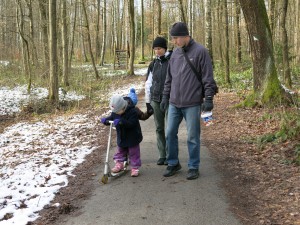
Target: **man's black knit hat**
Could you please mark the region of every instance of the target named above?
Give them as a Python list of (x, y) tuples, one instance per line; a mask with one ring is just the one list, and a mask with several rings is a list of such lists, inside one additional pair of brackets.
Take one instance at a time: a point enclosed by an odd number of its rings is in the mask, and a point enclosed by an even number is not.
[(167, 49), (167, 40), (165, 38), (161, 37), (155, 37), (157, 38), (153, 41), (153, 45), (152, 48), (159, 47), (166, 49)]
[(176, 22), (178, 23), (174, 23), (170, 31), (170, 35), (173, 36), (189, 36), (189, 32), (187, 26), (184, 22)]

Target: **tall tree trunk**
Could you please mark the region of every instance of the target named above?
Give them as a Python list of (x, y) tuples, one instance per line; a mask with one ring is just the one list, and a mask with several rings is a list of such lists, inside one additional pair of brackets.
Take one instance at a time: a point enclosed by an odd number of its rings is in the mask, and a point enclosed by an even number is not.
[(24, 32), (24, 18), (22, 5), (20, 0), (18, 0), (16, 1), (18, 6), (17, 9), (17, 21), (18, 31), (21, 37), (22, 41), (22, 45), (23, 61), (25, 77), (26, 75), (28, 78), (27, 92), (30, 93), (32, 80), (31, 66), (30, 61), (30, 56), (29, 45), (28, 41), (25, 37)]
[(141, 61), (144, 61), (145, 60), (144, 53), (144, 43), (145, 45), (144, 38), (144, 0), (141, 0), (140, 4), (141, 2)]
[(50, 51), (49, 49), (50, 55), (50, 82), (49, 95), (49, 99), (52, 104), (58, 105), (59, 99), (59, 94), (58, 89), (59, 91), (58, 82), (58, 70), (57, 49), (57, 33), (56, 28), (57, 24), (56, 17), (57, 13), (56, 6), (56, 0), (49, 0), (49, 45)]
[(299, 40), (300, 34), (300, 0), (296, 0), (295, 5), (296, 3), (296, 14), (295, 23), (295, 28), (294, 45), (294, 49), (295, 59), (294, 64), (300, 64), (300, 55), (298, 54), (300, 50)]
[(75, 2), (74, 9), (75, 9), (74, 13), (74, 17), (73, 26), (71, 34), (72, 34), (71, 39), (70, 47), (69, 60), (69, 64), (68, 68), (71, 68), (73, 53), (74, 55), (74, 44), (75, 34), (76, 24), (77, 18), (77, 14), (78, 8), (77, 10), (78, 0), (75, 0)]
[(270, 0), (270, 4), (269, 2), (270, 5), (269, 10), (270, 14), (269, 12), (270, 18), (270, 24), (271, 32), (274, 33), (274, 27), (276, 22), (275, 21), (275, 11), (276, 13), (275, 6), (276, 0)]
[(66, 1), (62, 1), (62, 38), (63, 56), (63, 85), (65, 86), (69, 86), (69, 71), (68, 54), (68, 44), (69, 46), (67, 23), (67, 10)]
[(95, 58), (96, 62), (99, 58), (99, 62), (101, 62), (100, 59), (101, 50), (99, 37), (100, 29), (100, 18), (101, 12), (100, 14), (101, 8), (100, 0), (97, 0), (97, 9), (96, 26), (96, 36), (95, 40), (96, 44), (95, 54)]
[(134, 12), (134, 1), (130, 0), (129, 0), (128, 5), (129, 18), (130, 30), (130, 51), (129, 66), (127, 74), (130, 75), (134, 75), (134, 67), (135, 49), (135, 29)]
[(217, 27), (218, 41), (219, 39), (218, 43), (219, 55), (221, 63), (221, 67), (223, 67), (224, 63), (223, 51), (222, 46), (222, 41), (223, 37), (222, 32), (223, 29), (222, 24), (222, 9), (221, 0), (218, 0), (217, 7)]
[(181, 21), (185, 23), (187, 23), (186, 18), (184, 11), (183, 0), (178, 0), (179, 4), (180, 11), (181, 15)]
[(294, 64), (300, 64), (300, 54), (299, 56), (300, 46), (299, 40), (300, 34), (300, 0), (296, 0), (296, 10), (295, 27), (294, 46), (294, 54), (296, 55)]
[(205, 38), (206, 48), (207, 48), (213, 63), (213, 57), (212, 40), (212, 23), (211, 6), (211, 0), (206, 0), (205, 8), (206, 20)]
[(242, 60), (241, 43), (241, 39), (240, 22), (240, 18), (241, 10), (240, 5), (238, 1), (239, 0), (235, 0), (236, 17), (235, 18), (235, 30), (236, 30), (235, 34), (236, 52), (236, 63), (240, 64)]
[(192, 37), (193, 37), (194, 31), (194, 25), (195, 21), (194, 20), (195, 16), (193, 15), (195, 15), (194, 10), (194, 0), (189, 0), (188, 7), (189, 5), (189, 12), (188, 10), (189, 14), (188, 13), (189, 17), (189, 22), (188, 20), (189, 28), (189, 32)]
[(157, 15), (157, 21), (156, 19), (157, 23), (156, 21), (157, 27), (157, 32), (155, 36), (157, 35), (161, 35), (161, 27), (162, 19), (161, 12), (162, 14), (161, 4), (161, 0), (155, 0), (157, 6), (157, 10), (155, 14)]
[(102, 41), (102, 45), (100, 57), (100, 66), (103, 66), (104, 65), (104, 61), (106, 48), (106, 38), (107, 28), (107, 24), (106, 7), (106, 0), (103, 0), (103, 15), (102, 19), (103, 23), (102, 29), (103, 29)]
[(273, 50), (273, 46), (272, 37), (265, 5), (263, 0), (259, 0), (255, 1), (251, 0), (240, 0), (240, 2), (243, 12), (246, 24), (250, 42), (251, 50), (251, 55), (253, 66), (253, 95), (249, 97), (245, 103), (250, 105), (255, 103), (256, 100), (259, 104), (267, 105), (273, 105), (284, 101), (284, 93), (279, 81), (276, 70)]
[(230, 78), (230, 73), (229, 56), (229, 39), (228, 22), (228, 15), (227, 0), (223, 0), (223, 7), (224, 17), (223, 15), (224, 23), (223, 21), (224, 27), (224, 40), (225, 44), (224, 49), (224, 53), (225, 71), (225, 81), (228, 85), (229, 84), (231, 83)]
[(280, 21), (281, 30), (282, 50), (283, 57), (282, 61), (283, 67), (283, 77), (284, 83), (288, 88), (292, 88), (291, 75), (289, 61), (289, 54), (288, 43), (289, 43), (287, 34), (286, 23), (286, 19), (288, 4), (288, 0), (282, 0), (281, 9), (282, 7)]
[(34, 26), (33, 13), (32, 4), (32, 0), (25, 0), (28, 10), (28, 16), (30, 24), (30, 39), (29, 39), (32, 46), (31, 55), (32, 53), (32, 61), (33, 65), (38, 65), (38, 62), (37, 51), (34, 39), (35, 37)]
[(39, 0), (39, 8), (41, 20), (41, 28), (42, 32), (41, 32), (43, 44), (42, 46), (43, 46), (44, 64), (44, 68), (45, 72), (43, 73), (44, 77), (45, 75), (49, 75), (49, 47), (48, 42), (49, 44), (48, 35), (48, 20), (47, 5), (47, 0)]
[(96, 66), (92, 50), (92, 46), (91, 42), (90, 31), (88, 18), (86, 9), (85, 2), (87, 0), (82, 0), (83, 11), (85, 20), (85, 26), (87, 30), (88, 45), (91, 59), (93, 67), (95, 74), (96, 79), (99, 79), (100, 78)]

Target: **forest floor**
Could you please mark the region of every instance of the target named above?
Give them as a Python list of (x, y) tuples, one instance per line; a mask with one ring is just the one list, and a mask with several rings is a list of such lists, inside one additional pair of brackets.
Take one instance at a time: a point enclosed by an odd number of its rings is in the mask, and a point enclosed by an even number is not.
[[(294, 156), (296, 146), (300, 141), (300, 135), (292, 141), (278, 142), (268, 142), (258, 145), (257, 138), (270, 133), (274, 133), (278, 129), (279, 123), (275, 116), (266, 115), (276, 115), (278, 109), (257, 108), (253, 109), (239, 108), (233, 107), (240, 101), (235, 93), (219, 93), (215, 99), (214, 124), (208, 127), (202, 126), (203, 142), (216, 160), (216, 167), (223, 176), (222, 186), (225, 190), (231, 203), (231, 209), (244, 225), (265, 224), (300, 225), (300, 166), (291, 163)], [(55, 224), (58, 218), (62, 218), (66, 214), (72, 212), (75, 216), (81, 207), (82, 200), (90, 197), (95, 186), (94, 180), (99, 178), (94, 172), (102, 160), (102, 156), (106, 150), (106, 146), (100, 143), (107, 143), (106, 136), (103, 141), (99, 138), (94, 144), (100, 146), (98, 150), (87, 156), (86, 160), (72, 172), (77, 176), (69, 178), (69, 185), (61, 189), (53, 201), (60, 203), (60, 207), (47, 207), (39, 213), (41, 217), (37, 220), (28, 224), (42, 225)], [(16, 118), (2, 117), (0, 121), (0, 130), (16, 121)], [(100, 110), (91, 112), (91, 116), (101, 115)], [(101, 126), (97, 126), (99, 130), (95, 130), (92, 132), (100, 132)], [(19, 119), (27, 119), (25, 116)]]

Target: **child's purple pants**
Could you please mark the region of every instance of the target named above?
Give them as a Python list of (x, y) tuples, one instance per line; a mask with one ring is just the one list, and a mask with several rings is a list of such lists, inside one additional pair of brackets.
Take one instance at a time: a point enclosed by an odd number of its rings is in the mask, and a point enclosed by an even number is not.
[(120, 162), (124, 162), (127, 158), (127, 154), (128, 156), (131, 168), (139, 168), (141, 165), (140, 152), (140, 148), (139, 144), (137, 145), (132, 147), (124, 148), (118, 146), (117, 148), (117, 152), (115, 154), (113, 158), (114, 160)]

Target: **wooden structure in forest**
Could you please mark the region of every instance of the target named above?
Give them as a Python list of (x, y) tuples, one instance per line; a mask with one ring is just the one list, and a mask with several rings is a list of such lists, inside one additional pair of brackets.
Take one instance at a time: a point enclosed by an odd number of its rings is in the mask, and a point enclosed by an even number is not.
[(114, 57), (114, 70), (117, 69), (128, 69), (128, 63), (130, 55), (129, 52), (129, 43), (126, 50), (122, 49), (119, 49), (115, 48)]

